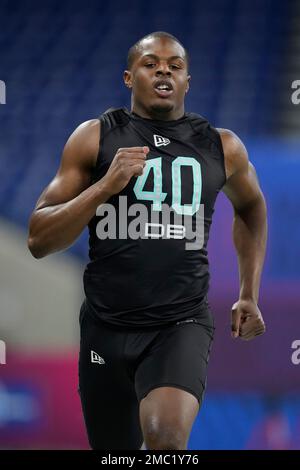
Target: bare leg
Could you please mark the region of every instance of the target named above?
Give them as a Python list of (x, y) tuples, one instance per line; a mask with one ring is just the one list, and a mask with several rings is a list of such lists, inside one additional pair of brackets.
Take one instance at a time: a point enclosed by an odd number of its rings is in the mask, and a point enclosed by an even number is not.
[(151, 391), (140, 403), (140, 420), (145, 442), (147, 448), (153, 450), (171, 450), (186, 449), (192, 426), (199, 410), (199, 404), (197, 398), (187, 391), (173, 387), (160, 387)]

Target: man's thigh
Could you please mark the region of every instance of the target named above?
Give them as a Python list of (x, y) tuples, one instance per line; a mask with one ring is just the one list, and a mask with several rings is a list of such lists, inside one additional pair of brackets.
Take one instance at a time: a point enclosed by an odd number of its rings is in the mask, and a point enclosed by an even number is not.
[(208, 362), (213, 336), (214, 328), (194, 322), (181, 322), (172, 326), (161, 332), (153, 343), (137, 369), (135, 377), (135, 383), (136, 391), (139, 402), (148, 395), (151, 390), (160, 387), (175, 387), (186, 391), (193, 395), (198, 401), (200, 407), (201, 405), (206, 385), (207, 370)]
[(139, 366), (136, 373), (136, 390), (140, 405), (140, 412), (141, 424), (145, 440), (150, 449), (186, 449), (191, 429), (202, 402), (206, 383), (207, 367), (214, 327), (188, 321), (179, 323), (161, 332)]
[(83, 412), (90, 444), (92, 448), (101, 450), (110, 449), (140, 449), (143, 439), (139, 419), (139, 408), (133, 382), (129, 379), (124, 361), (123, 352), (125, 337), (125, 333), (108, 329), (104, 326), (100, 326), (85, 314), (81, 320), (81, 338), (79, 364), (79, 389)]

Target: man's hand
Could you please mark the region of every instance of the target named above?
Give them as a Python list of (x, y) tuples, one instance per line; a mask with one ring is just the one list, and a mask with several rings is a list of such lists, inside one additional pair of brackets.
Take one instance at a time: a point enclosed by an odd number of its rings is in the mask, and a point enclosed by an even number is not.
[(239, 337), (244, 340), (250, 340), (259, 335), (263, 334), (265, 331), (265, 325), (263, 320), (262, 315), (257, 305), (254, 301), (248, 300), (240, 300), (235, 302), (232, 308), (231, 314), (232, 318), (232, 322), (231, 326), (232, 332), (232, 337), (235, 338)]
[(118, 194), (128, 183), (133, 176), (138, 176), (143, 174), (143, 170), (146, 164), (146, 156), (149, 152), (149, 147), (146, 146), (142, 147), (119, 148), (106, 174), (102, 180), (105, 184), (105, 186), (110, 194)]

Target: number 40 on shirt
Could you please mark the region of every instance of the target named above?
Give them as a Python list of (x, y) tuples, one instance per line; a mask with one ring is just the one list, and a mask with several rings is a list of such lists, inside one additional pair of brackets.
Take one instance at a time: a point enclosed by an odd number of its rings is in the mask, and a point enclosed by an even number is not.
[[(191, 216), (197, 212), (200, 206), (202, 187), (202, 176), (200, 163), (195, 158), (191, 157), (178, 156), (172, 163), (172, 207), (177, 214), (187, 215)], [(142, 175), (138, 176), (134, 188), (134, 192), (138, 200), (148, 200), (153, 201), (152, 209), (156, 211), (162, 211), (162, 204), (168, 194), (162, 191), (162, 157), (147, 160), (147, 161)], [(192, 204), (182, 204), (181, 202), (182, 196), (181, 169), (184, 166), (189, 166), (192, 168), (193, 178), (193, 191)], [(153, 191), (147, 191), (143, 190), (151, 169), (153, 169), (154, 186)]]

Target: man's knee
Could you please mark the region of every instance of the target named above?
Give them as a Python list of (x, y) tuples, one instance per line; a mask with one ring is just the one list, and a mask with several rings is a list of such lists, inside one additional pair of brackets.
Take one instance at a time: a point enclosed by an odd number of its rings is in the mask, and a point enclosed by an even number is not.
[(144, 438), (146, 445), (147, 449), (152, 450), (183, 450), (187, 448), (187, 443), (188, 437), (186, 436), (186, 432), (176, 425), (169, 424), (162, 422), (158, 422), (154, 419), (150, 419), (145, 425), (143, 430), (144, 434)]
[(193, 395), (183, 390), (172, 387), (160, 387), (153, 390), (141, 401), (140, 408), (140, 416), (142, 429), (147, 448), (155, 450), (173, 450), (186, 449), (190, 431), (199, 408), (197, 400)]

